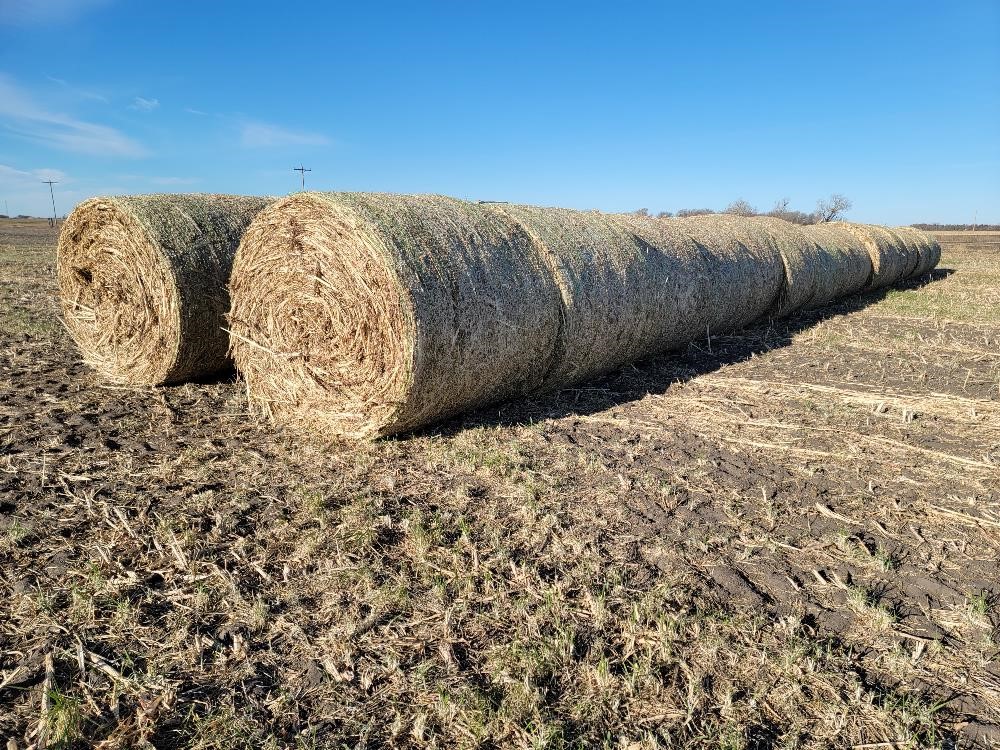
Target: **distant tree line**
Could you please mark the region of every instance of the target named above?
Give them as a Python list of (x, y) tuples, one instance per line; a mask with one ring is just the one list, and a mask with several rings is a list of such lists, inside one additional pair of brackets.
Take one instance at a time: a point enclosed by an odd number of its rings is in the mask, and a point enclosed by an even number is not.
[[(809, 213), (789, 208), (790, 201), (786, 198), (778, 201), (770, 211), (760, 212), (746, 200), (741, 199), (731, 202), (722, 213), (709, 208), (684, 208), (675, 212), (663, 211), (656, 214), (656, 218), (668, 218), (672, 217), (685, 218), (694, 216), (721, 213), (743, 216), (756, 216), (761, 215), (779, 218), (796, 224), (807, 225), (839, 220), (851, 209), (852, 203), (848, 198), (840, 194), (833, 194), (827, 199), (817, 201), (816, 209)], [(652, 216), (648, 209), (644, 208), (634, 212), (637, 216)]]
[(915, 223), (910, 226), (926, 231), (1000, 231), (1000, 224), (951, 224), (929, 223)]

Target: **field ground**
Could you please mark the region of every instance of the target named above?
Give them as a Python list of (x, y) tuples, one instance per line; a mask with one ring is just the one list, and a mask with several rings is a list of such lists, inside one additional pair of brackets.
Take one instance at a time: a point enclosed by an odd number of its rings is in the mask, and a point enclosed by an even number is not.
[(58, 322), (52, 232), (43, 223), (7, 222), (0, 223), (0, 736), (11, 747), (434, 747), (987, 747), (1000, 742), (1000, 393), (1000, 234), (943, 233), (944, 260), (932, 279), (732, 335), (719, 336), (555, 396), (481, 411), (407, 437), (360, 447), (311, 445), (249, 417), (242, 387), (232, 378), (157, 390), (111, 388), (94, 381)]

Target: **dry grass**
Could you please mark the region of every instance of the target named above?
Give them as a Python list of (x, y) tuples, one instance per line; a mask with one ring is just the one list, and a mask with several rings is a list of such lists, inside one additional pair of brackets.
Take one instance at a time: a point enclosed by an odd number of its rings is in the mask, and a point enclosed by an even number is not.
[[(969, 248), (961, 240), (943, 243), (946, 277), (706, 341), (550, 397), (470, 414), (427, 432), (350, 448), (312, 446), (248, 417), (245, 395), (234, 382), (186, 384), (156, 392), (110, 389), (83, 368), (67, 336), (3, 329), (0, 366), (0, 738), (25, 749), (45, 733), (49, 747), (496, 747), (889, 748), (989, 746), (1000, 738), (1000, 682), (997, 675), (997, 606), (1000, 320), (972, 316), (1000, 287), (1000, 265), (993, 247)], [(1, 235), (2, 307), (23, 306), (26, 327), (41, 330), (58, 312), (52, 250), (21, 252), (23, 239)], [(923, 304), (943, 314), (912, 315)]]
[(0, 235), (0, 259), (4, 272), (0, 277), (0, 332), (6, 335), (26, 335), (48, 338), (56, 334), (61, 327), (57, 316), (40, 316), (34, 313), (35, 303), (45, 282), (39, 275), (54, 272), (54, 260), (52, 249), (57, 239), (57, 230), (41, 226), (37, 220), (8, 219), (3, 221), (3, 231)]
[(227, 366), (228, 339), (223, 328), (229, 304), (228, 285), (233, 256), (245, 227), (269, 199), (218, 195), (148, 195), (93, 199), (80, 204), (62, 225), (58, 255), (58, 272), (65, 324), (87, 361), (110, 381), (132, 384), (157, 384), (178, 382), (210, 374)]

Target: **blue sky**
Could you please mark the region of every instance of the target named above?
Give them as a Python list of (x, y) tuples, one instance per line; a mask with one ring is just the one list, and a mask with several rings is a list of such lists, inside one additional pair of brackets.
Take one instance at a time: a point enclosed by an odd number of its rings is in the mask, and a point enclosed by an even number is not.
[(146, 2), (142, 0), (0, 0), (0, 196), (14, 213), (44, 214), (51, 210), (44, 179), (55, 179), (59, 214), (89, 195), (170, 191), (283, 194), (298, 188), (295, 164), (311, 167), (306, 187), (442, 194), (614, 211), (723, 206), (740, 197), (765, 210), (785, 196), (796, 209), (811, 210), (817, 199), (839, 191), (855, 202), (849, 219), (890, 223), (1000, 221), (1000, 4), (995, 0), (840, 2), (480, 2), (362, 3)]

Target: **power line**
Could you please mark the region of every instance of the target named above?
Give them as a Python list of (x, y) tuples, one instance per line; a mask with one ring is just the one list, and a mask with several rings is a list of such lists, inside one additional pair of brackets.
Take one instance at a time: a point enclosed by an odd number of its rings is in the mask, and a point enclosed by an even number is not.
[(54, 226), (57, 220), (56, 209), (54, 199), (53, 185), (59, 183), (56, 181), (47, 180), (49, 181), (43, 181), (42, 180), (43, 184), (48, 184), (50, 188), (50, 195), (52, 203), (53, 214), (52, 221), (52, 226)]
[(301, 175), (301, 188), (304, 192), (304, 184), (305, 186), (304, 180), (305, 172), (310, 172), (313, 170), (310, 168), (306, 168), (300, 164), (300, 167), (296, 168), (291, 168), (295, 171), (299, 171)]

